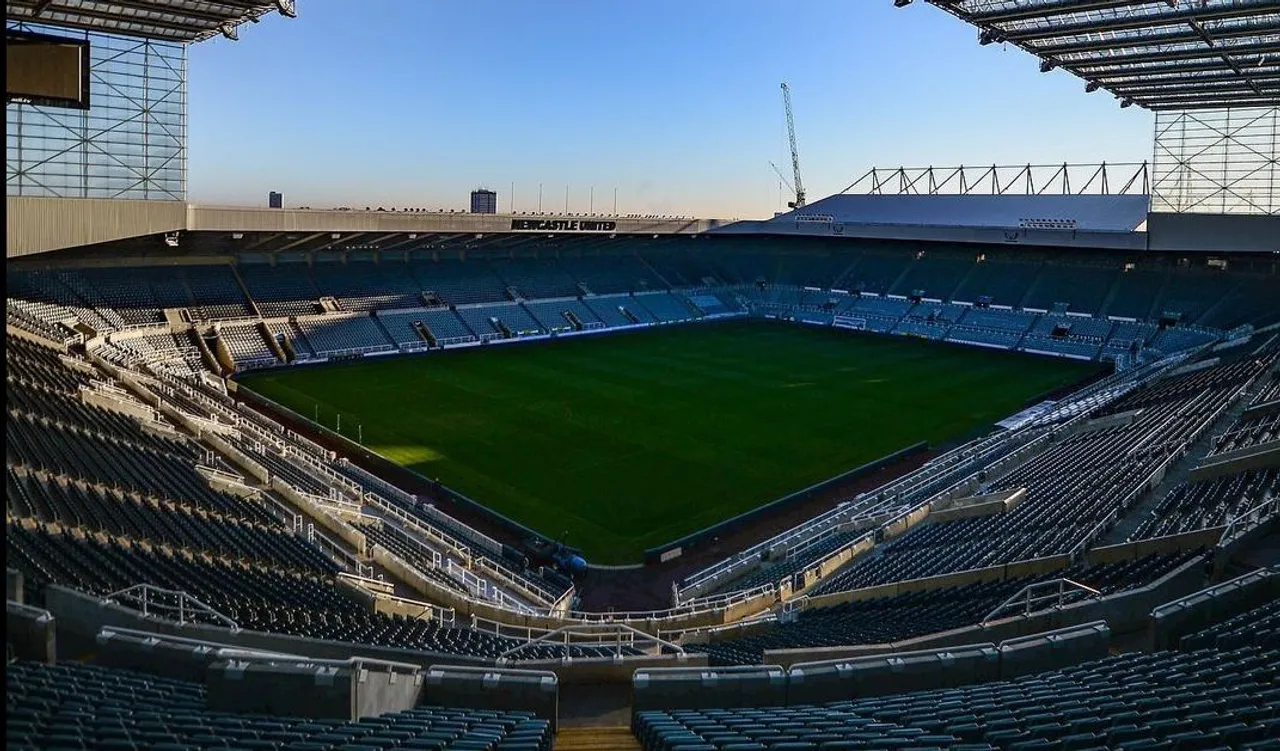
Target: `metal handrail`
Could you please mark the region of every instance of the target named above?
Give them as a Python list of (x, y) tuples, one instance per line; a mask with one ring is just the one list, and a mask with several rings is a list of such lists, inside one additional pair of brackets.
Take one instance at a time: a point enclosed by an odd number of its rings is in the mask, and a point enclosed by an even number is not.
[[(1022, 609), (1020, 615), (1028, 615), (1055, 607), (1062, 607), (1071, 596), (1084, 592), (1086, 599), (1102, 597), (1101, 591), (1064, 577), (1048, 581), (1029, 584), (997, 606), (982, 619), (981, 623), (985, 624), (995, 620), (1003, 614), (1018, 608)], [(1051, 605), (1041, 607), (1041, 603), (1052, 601)], [(1044, 589), (1047, 594), (1037, 594)]]
[[(234, 631), (240, 630), (237, 622), (184, 591), (167, 589), (144, 583), (134, 585), (106, 595), (103, 600), (129, 608), (141, 613), (145, 617), (159, 617), (174, 621), (172, 614), (177, 613), (176, 623), (182, 624), (200, 622), (189, 616), (204, 615)], [(176, 601), (176, 605), (169, 605), (155, 600), (157, 596), (171, 597)], [(140, 607), (131, 606), (130, 601), (137, 601)]]
[[(642, 642), (651, 642), (657, 646), (670, 649), (681, 657), (686, 655), (684, 648), (677, 644), (639, 630), (625, 624), (614, 623), (612, 624), (574, 624), (560, 627), (502, 652), (495, 662), (500, 665), (506, 662), (511, 656), (538, 644), (550, 643), (563, 637), (563, 644), (566, 648), (572, 644), (571, 637), (577, 636), (616, 635), (616, 656), (621, 657), (621, 649), (624, 642), (623, 635), (628, 636), (627, 643)], [(590, 642), (599, 647), (602, 642)], [(566, 653), (565, 660), (570, 659)]]

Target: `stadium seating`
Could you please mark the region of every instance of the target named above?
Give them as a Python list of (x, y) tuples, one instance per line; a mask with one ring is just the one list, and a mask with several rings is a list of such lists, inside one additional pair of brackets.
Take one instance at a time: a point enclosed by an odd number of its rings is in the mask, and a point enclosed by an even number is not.
[(461, 305), (507, 301), (506, 285), (484, 261), (415, 261), (410, 264), (409, 271), (418, 282), (422, 292), (435, 292), (446, 304)]
[(944, 251), (940, 252), (929, 251), (920, 255), (896, 284), (893, 290), (896, 294), (913, 295), (919, 292), (924, 297), (933, 299), (950, 300), (959, 283), (974, 264), (972, 256), (951, 255)]
[(831, 592), (1071, 552), (1099, 531), (1142, 487), (1150, 473), (1200, 431), (1227, 405), (1228, 396), (1266, 365), (1255, 361), (1225, 364), (1174, 377), (1132, 393), (1102, 411), (1103, 416), (1143, 408), (1139, 416), (1126, 425), (1068, 436), (1024, 465), (990, 484), (989, 490), (1027, 488), (1027, 500), (1003, 514), (920, 525), (883, 545), (876, 555), (860, 557), (820, 585), (816, 592)]
[(700, 316), (682, 297), (674, 293), (664, 292), (662, 293), (635, 295), (625, 307), (634, 312), (633, 306), (642, 308), (658, 321), (664, 323), (670, 323), (695, 319)]
[(318, 301), (322, 294), (311, 281), (309, 270), (305, 264), (291, 263), (273, 267), (262, 264), (244, 264), (237, 269), (249, 293), (255, 301), (263, 316), (280, 317), (314, 314), (319, 312)]
[(1212, 649), (1235, 649), (1251, 645), (1264, 648), (1273, 648), (1280, 636), (1280, 599), (1273, 600), (1249, 611), (1182, 638), (1181, 648), (1185, 650)]
[(582, 285), (583, 290), (572, 294), (595, 294), (626, 293), (664, 289), (667, 285), (635, 255), (611, 255), (589, 256), (585, 255), (580, 257), (560, 256), (559, 264)]
[(1093, 587), (1106, 595), (1142, 586), (1177, 568), (1199, 553), (1183, 553), (1091, 567), (1076, 565), (1040, 576), (1022, 577), (944, 589), (925, 590), (801, 611), (797, 620), (750, 636), (691, 646), (692, 651), (706, 652), (714, 665), (761, 664), (764, 650), (809, 647), (827, 647), (892, 642), (980, 623), (991, 611), (1030, 584), (1064, 578)]
[(532, 713), (442, 708), (428, 705), (353, 721), (261, 715), (242, 715), (210, 709), (205, 685), (156, 677), (148, 674), (81, 663), (42, 664), (16, 661), (6, 669), (7, 700), (6, 743), (10, 749), (155, 749), (162, 751), (208, 748), (281, 749), (360, 749), (396, 748), (468, 751), (550, 751), (553, 731), (548, 720), (534, 718)]
[(409, 267), (403, 263), (389, 262), (378, 264), (367, 262), (350, 262), (344, 265), (332, 264), (315, 265), (312, 269), (312, 275), (321, 294), (336, 298), (344, 310), (366, 312), (371, 310), (416, 307), (422, 305), (421, 290), (416, 280), (409, 272)]
[(1189, 532), (1223, 525), (1237, 514), (1268, 498), (1280, 495), (1280, 469), (1250, 471), (1206, 481), (1183, 483), (1170, 490), (1130, 536), (1131, 541)]
[(1094, 267), (1053, 264), (1044, 267), (1020, 303), (1021, 307), (1051, 311), (1056, 303), (1067, 303), (1071, 312), (1093, 313), (1099, 310), (1120, 271), (1118, 268), (1101, 266)]
[(676, 749), (902, 749), (947, 748), (959, 751), (1128, 748), (1171, 749), (1275, 749), (1280, 732), (1280, 690), (1272, 682), (1280, 657), (1273, 643), (1235, 649), (1126, 654), (1012, 680), (933, 690), (844, 700), (824, 705), (645, 711), (634, 714), (632, 728), (645, 751), (672, 751)]
[(583, 293), (576, 280), (553, 259), (511, 259), (495, 263), (495, 272), (506, 282), (508, 287), (514, 288), (526, 299), (550, 298), (575, 296)]
[(234, 325), (228, 324), (218, 328), (220, 338), (226, 345), (230, 354), (237, 364), (246, 367), (263, 364), (274, 364), (279, 360), (267, 344), (257, 324)]
[(984, 297), (989, 297), (994, 304), (1009, 306), (1018, 306), (1041, 269), (1041, 265), (1027, 260), (1013, 259), (1004, 260), (991, 258), (973, 266), (952, 296), (954, 300), (973, 303)]
[(1103, 312), (1108, 315), (1142, 320), (1150, 318), (1157, 297), (1167, 280), (1167, 273), (1162, 270), (1140, 268), (1126, 271), (1118, 277), (1111, 302)]
[(852, 291), (885, 294), (889, 292), (914, 259), (906, 254), (884, 254), (868, 252), (863, 254), (839, 282), (841, 288)]
[(207, 321), (248, 317), (254, 313), (230, 266), (213, 266), (196, 271), (188, 269), (184, 274), (195, 305), (192, 309), (193, 314), (199, 318)]
[(318, 355), (352, 351), (382, 351), (395, 349), (392, 343), (373, 317), (363, 315), (359, 316), (338, 318), (317, 318), (313, 317), (297, 319), (297, 326), (314, 352)]

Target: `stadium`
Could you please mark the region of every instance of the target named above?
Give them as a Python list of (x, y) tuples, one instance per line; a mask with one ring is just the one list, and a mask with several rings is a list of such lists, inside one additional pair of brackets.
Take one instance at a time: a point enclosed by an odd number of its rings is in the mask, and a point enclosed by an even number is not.
[(789, 210), (754, 221), (592, 212), (445, 212), (208, 206), (187, 201), (186, 51), (274, 15), (306, 25), (306, 5), (288, 0), (10, 0), (7, 11), (6, 523), (8, 748), (54, 749), (362, 749), (742, 751), (753, 749), (1280, 749), (1280, 168), (1280, 10), (1273, 1), (937, 0), (921, 12), (953, 14), (986, 44), (1011, 44), (1028, 64), (1077, 76), (1081, 92), (1155, 113), (1150, 163), (871, 168), (842, 192), (807, 202), (796, 159)]

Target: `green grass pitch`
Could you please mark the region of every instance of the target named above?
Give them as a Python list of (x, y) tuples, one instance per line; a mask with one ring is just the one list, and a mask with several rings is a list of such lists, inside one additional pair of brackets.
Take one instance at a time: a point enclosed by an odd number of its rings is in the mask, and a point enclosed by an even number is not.
[(567, 541), (601, 564), (638, 563), (645, 548), (662, 544), (925, 439), (934, 444), (963, 439), (1022, 408), (1029, 399), (1087, 376), (1096, 365), (776, 323), (732, 322), (509, 346), (491, 346), (425, 356), (276, 371), (246, 377), (247, 387), (333, 429), (340, 413), (342, 432), (391, 460), (445, 484), (550, 537), (568, 532)]

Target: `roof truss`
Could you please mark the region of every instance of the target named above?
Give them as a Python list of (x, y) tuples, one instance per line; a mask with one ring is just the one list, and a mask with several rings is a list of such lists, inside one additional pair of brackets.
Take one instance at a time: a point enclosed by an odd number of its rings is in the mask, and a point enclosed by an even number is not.
[(1138, 105), (1152, 110), (1280, 105), (1280, 84), (1275, 77), (1280, 64), (1280, 2), (1269, 0), (927, 0), (979, 29), (980, 44), (1011, 43), (1040, 58), (1042, 72), (1062, 68), (1087, 81), (1086, 91), (1106, 89), (1122, 100), (1123, 106)]
[(220, 34), (230, 39), (238, 38), (237, 26), (245, 22), (258, 22), (261, 17), (275, 10), (289, 17), (296, 16), (295, 0), (6, 0), (6, 17), (9, 22), (30, 23), (180, 43), (199, 42)]

